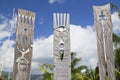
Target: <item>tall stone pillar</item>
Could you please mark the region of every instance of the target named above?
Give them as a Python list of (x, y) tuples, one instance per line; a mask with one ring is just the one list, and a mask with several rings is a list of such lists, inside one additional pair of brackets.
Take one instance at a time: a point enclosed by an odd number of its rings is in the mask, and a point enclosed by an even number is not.
[(21, 9), (18, 9), (17, 25), (16, 34), (16, 41), (14, 57), (14, 65), (13, 80), (30, 80), (30, 74), (31, 64), (32, 52), (33, 48), (31, 46), (33, 43), (34, 26), (35, 14), (35, 13), (25, 10)]
[(53, 16), (54, 32), (54, 45), (53, 50), (54, 48), (53, 52), (54, 50), (54, 80), (71, 80), (71, 61), (70, 46), (70, 23), (69, 14), (58, 13), (54, 13)]
[(100, 6), (95, 6), (93, 7), (94, 11), (94, 19), (96, 28), (97, 38), (98, 55), (99, 61), (99, 70), (100, 80), (105, 80), (106, 76), (106, 73), (108, 73), (108, 76), (110, 80), (115, 80), (115, 72), (114, 68), (115, 70), (114, 66), (115, 68), (114, 63), (114, 56), (113, 52), (112, 37), (112, 24), (111, 19), (110, 8), (110, 4), (106, 4), (108, 5)]

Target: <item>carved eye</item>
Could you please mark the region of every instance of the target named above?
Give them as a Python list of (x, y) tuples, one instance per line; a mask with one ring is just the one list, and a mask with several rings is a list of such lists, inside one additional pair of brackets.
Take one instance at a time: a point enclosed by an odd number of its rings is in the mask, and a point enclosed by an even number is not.
[(60, 43), (60, 48), (64, 48), (64, 43)]
[(24, 29), (25, 33), (27, 30), (27, 28), (25, 26)]
[(56, 29), (61, 32), (62, 32), (66, 30), (67, 30), (65, 26), (60, 26)]

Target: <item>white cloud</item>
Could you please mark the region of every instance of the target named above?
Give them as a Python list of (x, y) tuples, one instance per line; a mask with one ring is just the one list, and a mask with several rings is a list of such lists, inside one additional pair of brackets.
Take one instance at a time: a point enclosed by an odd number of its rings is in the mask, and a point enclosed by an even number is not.
[(44, 23), (44, 19), (42, 17), (39, 22), (39, 24), (43, 24)]
[(9, 36), (10, 33), (7, 31), (1, 31), (0, 34), (0, 40), (5, 38)]
[(10, 69), (8, 68), (9, 66), (11, 70), (13, 66), (13, 60), (14, 62), (13, 58), (14, 60), (14, 47), (13, 49), (14, 41), (13, 40), (9, 40), (9, 37), (13, 35), (15, 31), (16, 22), (17, 20), (17, 16), (15, 15), (16, 16), (12, 19), (5, 18), (7, 17), (1, 14), (0, 15), (0, 21), (1, 19), (0, 26), (0, 44), (1, 42), (0, 47), (0, 68), (2, 63), (3, 63), (4, 60), (4, 69), (6, 70)]
[(111, 15), (112, 17), (113, 28), (113, 32), (118, 33), (116, 34), (120, 34), (120, 17), (119, 19), (118, 14), (119, 13), (115, 12)]
[(9, 19), (2, 15), (0, 15), (0, 19), (2, 20), (0, 24), (0, 40), (5, 39), (3, 38), (8, 38), (10, 36), (15, 32), (15, 29), (17, 18), (16, 14), (15, 17), (13, 19)]
[(6, 70), (10, 69), (12, 72), (13, 67), (14, 55), (14, 48), (12, 46), (16, 43), (12, 40), (7, 40), (3, 42), (3, 44), (0, 49), (1, 51), (0, 55), (1, 53), (0, 60), (1, 62), (0, 63), (3, 64), (4, 69)]
[(4, 14), (0, 14), (0, 19), (5, 19), (5, 16), (2, 15)]
[[(40, 58), (37, 56), (41, 56), (43, 58), (49, 58), (50, 57), (51, 59), (52, 55), (50, 55), (54, 52), (52, 50), (53, 44), (53, 35), (52, 35), (47, 38), (40, 38), (35, 40), (34, 42), (33, 49), (33, 54), (34, 52), (33, 57), (38, 58)], [(41, 53), (38, 53), (39, 52)], [(46, 53), (46, 54), (45, 55), (45, 53)]]
[(33, 60), (32, 65), (32, 73), (36, 73), (36, 70), (39, 74), (40, 73), (39, 66), (40, 64), (51, 63), (52, 63), (53, 51), (53, 35), (52, 35), (47, 38), (39, 38), (35, 40), (34, 39), (33, 52), (33, 57), (32, 62)]
[(63, 0), (49, 0), (50, 5), (51, 4), (56, 3), (54, 2), (61, 3), (65, 1)]
[[(79, 26), (73, 25), (71, 25), (71, 30), (70, 28), (71, 32), (71, 51), (73, 51), (77, 53), (77, 56), (82, 58), (82, 60), (81, 64), (85, 64), (89, 66), (91, 65), (93, 66), (91, 67), (96, 67), (96, 64), (93, 65), (90, 60), (95, 59), (96, 59), (97, 55), (96, 46), (97, 48), (96, 43), (96, 34), (94, 30), (94, 27), (92, 26), (87, 26), (86, 28), (82, 28), (82, 27), (78, 25)], [(94, 63), (98, 61), (96, 60), (95, 60)]]

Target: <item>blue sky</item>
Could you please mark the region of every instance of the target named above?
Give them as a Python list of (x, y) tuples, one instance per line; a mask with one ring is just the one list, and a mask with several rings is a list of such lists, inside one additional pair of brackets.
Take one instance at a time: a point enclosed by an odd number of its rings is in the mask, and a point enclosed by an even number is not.
[[(34, 42), (33, 49), (32, 68), (32, 73), (35, 74), (40, 74), (39, 68), (39, 64), (49, 63), (53, 63), (53, 13), (69, 13), (70, 15), (70, 25), (71, 29), (70, 33), (71, 37), (71, 51), (76, 52), (78, 57), (81, 57), (82, 59), (81, 63), (79, 64), (85, 64), (89, 66), (96, 67), (97, 63), (97, 52), (96, 35), (94, 23), (93, 9), (92, 6), (100, 6), (104, 5), (108, 3), (113, 3), (120, 7), (120, 0), (0, 0), (0, 67), (2, 63), (2, 58), (4, 55), (6, 64), (4, 66), (4, 70), (6, 70), (10, 69), (11, 72), (13, 69), (14, 52), (15, 36), (16, 21), (17, 21), (16, 17), (17, 13), (17, 9), (19, 8), (32, 11), (36, 13), (35, 23), (34, 32)], [(120, 34), (120, 20), (118, 17), (116, 12), (112, 10), (111, 14), (113, 27), (113, 32)], [(12, 31), (11, 40), (9, 41), (8, 42), (7, 38), (11, 32), (10, 31), (10, 24), (13, 26)], [(15, 8), (15, 17), (12, 19), (13, 8)], [(9, 45), (9, 47), (6, 46)], [(7, 64), (8, 62), (9, 64), (9, 65)]]
[(53, 13), (57, 13), (55, 12), (62, 13), (70, 13), (70, 20), (71, 24), (81, 25), (81, 26), (85, 27), (87, 25), (92, 25), (94, 24), (93, 17), (93, 10), (92, 6), (95, 5), (103, 5), (111, 2), (112, 3), (117, 4), (115, 5), (120, 6), (120, 2), (119, 0), (51, 0), (52, 1), (53, 1), (53, 3), (51, 2), (50, 4), (50, 0), (11, 0), (10, 1), (8, 0), (1, 0), (0, 5), (0, 12), (4, 14), (4, 15), (8, 15), (9, 18), (11, 18), (12, 14), (12, 9), (15, 8), (15, 12), (17, 13), (17, 9), (19, 8), (26, 9), (32, 11), (36, 13), (35, 26), (35, 35), (34, 35), (36, 39), (39, 35), (40, 37), (43, 36), (48, 37), (51, 33), (52, 35), (53, 29), (53, 21), (52, 17)]

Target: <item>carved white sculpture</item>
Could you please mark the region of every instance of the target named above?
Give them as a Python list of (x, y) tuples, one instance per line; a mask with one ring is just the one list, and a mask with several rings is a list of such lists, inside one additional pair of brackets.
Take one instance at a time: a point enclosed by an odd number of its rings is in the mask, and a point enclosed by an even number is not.
[(54, 24), (54, 80), (71, 80), (71, 61), (70, 46), (70, 30), (69, 26), (70, 28), (69, 23), (69, 14), (64, 14), (60, 13), (62, 14), (56, 13), (58, 14), (54, 13), (53, 16), (54, 20), (53, 18), (54, 22), (53, 20)]
[[(96, 28), (97, 38), (98, 55), (99, 59), (99, 70), (100, 80), (107, 80), (105, 79), (106, 77), (106, 73), (108, 73), (108, 76), (110, 80), (115, 80), (115, 72), (114, 68), (115, 70), (114, 66), (115, 68), (114, 63), (114, 56), (113, 52), (112, 37), (112, 24), (111, 19), (110, 8), (110, 4), (108, 4), (104, 6), (95, 6), (93, 7), (94, 11), (94, 19)], [(106, 64), (107, 62), (107, 67), (106, 69)], [(106, 61), (105, 60), (106, 58)]]

